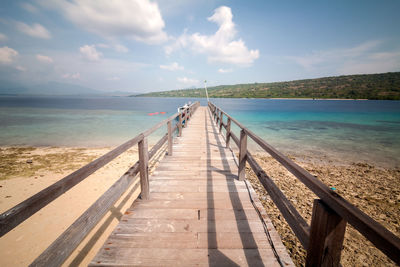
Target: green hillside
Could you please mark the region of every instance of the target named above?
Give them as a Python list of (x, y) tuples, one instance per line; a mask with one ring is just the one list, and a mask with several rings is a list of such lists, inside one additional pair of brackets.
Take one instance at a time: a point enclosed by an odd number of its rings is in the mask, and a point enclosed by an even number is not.
[[(371, 99), (394, 100), (400, 100), (400, 72), (360, 75), (353, 75), (300, 80), (284, 82), (223, 85), (208, 88), (209, 97), (212, 98), (329, 98), (352, 99)], [(205, 97), (204, 87), (196, 89), (191, 89), (156, 92), (138, 95), (136, 96), (157, 97)]]

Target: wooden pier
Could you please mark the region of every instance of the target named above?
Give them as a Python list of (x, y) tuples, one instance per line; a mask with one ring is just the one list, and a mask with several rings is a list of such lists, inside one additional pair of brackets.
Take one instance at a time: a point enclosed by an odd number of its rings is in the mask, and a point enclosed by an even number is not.
[[(400, 239), (339, 195), (298, 165), (289, 159), (215, 105), (209, 102), (207, 107), (200, 107), (198, 102), (154, 126), (24, 201), (0, 215), (0, 236), (4, 235), (52, 201), (133, 146), (138, 144), (139, 160), (122, 176), (39, 256), (30, 266), (61, 266), (71, 254), (113, 205), (130, 186), (140, 187), (141, 193), (122, 217), (119, 223), (92, 261), (89, 266), (293, 266), (293, 263), (249, 182), (245, 178), (245, 168), (248, 163), (307, 252), (306, 266), (340, 266), (340, 257), (347, 223), (351, 225), (396, 263), (400, 265)], [(314, 200), (311, 225), (308, 224), (284, 194), (257, 162), (247, 148), (248, 137), (279, 162), (320, 198)], [(149, 162), (166, 142), (168, 154), (161, 160), (153, 173), (149, 176)], [(162, 126), (167, 126), (167, 133), (149, 150), (146, 138)], [(239, 155), (237, 159), (230, 146), (231, 141), (238, 147)], [(239, 138), (231, 128), (233, 123), (240, 131)]]
[(271, 224), (267, 227), (258, 210), (253, 204), (253, 191), (245, 181), (238, 180), (238, 166), (234, 155), (218, 132), (218, 128), (212, 119), (212, 115), (206, 107), (200, 107), (193, 116), (183, 136), (176, 139), (173, 145), (172, 154), (165, 157), (160, 163), (150, 178), (150, 196), (148, 200), (138, 199), (126, 212), (117, 226), (89, 266), (132, 265), (159, 266), (280, 266), (278, 260), (285, 261), (284, 267), (292, 264), (276, 232)]

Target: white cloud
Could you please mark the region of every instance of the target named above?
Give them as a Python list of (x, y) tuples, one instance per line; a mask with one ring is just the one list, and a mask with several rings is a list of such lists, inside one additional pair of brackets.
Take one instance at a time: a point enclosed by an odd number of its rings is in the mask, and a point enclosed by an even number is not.
[(109, 45), (110, 44), (99, 43), (94, 46), (99, 48), (106, 49), (112, 49), (116, 51), (117, 52), (121, 53), (125, 53), (129, 52), (129, 49), (123, 45), (119, 44), (115, 44)]
[(225, 69), (222, 68), (218, 69), (218, 72), (223, 73), (229, 73), (233, 71), (232, 69)]
[(197, 85), (199, 82), (199, 80), (189, 78), (185, 77), (178, 77), (177, 80), (178, 82), (188, 85)]
[(169, 65), (160, 65), (160, 68), (163, 69), (171, 71), (183, 70), (184, 68), (184, 67), (179, 65), (177, 62), (174, 62)]
[(37, 7), (36, 7), (29, 3), (21, 3), (20, 6), (27, 11), (31, 13), (37, 13), (38, 11)]
[(80, 27), (94, 33), (107, 38), (122, 37), (129, 37), (139, 41), (151, 44), (161, 43), (167, 40), (167, 35), (163, 30), (165, 24), (162, 18), (158, 5), (148, 0), (116, 0), (112, 1), (108, 0), (84, 1), (72, 0), (73, 1), (61, 0), (47, 1), (41, 0), (40, 4), (47, 7), (56, 9), (71, 21)]
[(339, 69), (340, 74), (361, 74), (376, 73), (385, 72), (400, 71), (400, 51), (395, 51), (393, 52), (382, 52), (372, 53), (367, 56), (361, 60), (352, 60), (346, 61)]
[(62, 77), (62, 78), (66, 79), (79, 80), (81, 76), (80, 77), (80, 73), (65, 73), (67, 74), (63, 74)]
[(49, 31), (43, 26), (37, 23), (36, 23), (31, 26), (22, 22), (16, 22), (16, 25), (17, 29), (23, 33), (36, 38), (49, 39), (51, 38), (51, 35)]
[(110, 77), (106, 80), (113, 81), (119, 81), (120, 79), (121, 78), (117, 76), (114, 76)]
[(7, 41), (8, 39), (9, 38), (5, 35), (1, 33), (0, 34), (0, 41)]
[(50, 57), (44, 55), (38, 54), (37, 53), (36, 58), (37, 60), (41, 62), (48, 63), (53, 63), (53, 59)]
[(98, 44), (97, 44), (94, 46), (101, 48), (110, 48), (110, 46), (106, 44), (102, 43)]
[(18, 52), (15, 50), (6, 46), (2, 47), (0, 47), (0, 63), (5, 64), (13, 62), (16, 56), (18, 56)]
[(115, 52), (116, 51), (121, 53), (125, 53), (129, 52), (129, 49), (126, 47), (122, 45), (118, 44), (114, 45)]
[(19, 65), (14, 68), (22, 72), (26, 71), (26, 68), (22, 66)]
[(80, 52), (83, 58), (90, 61), (99, 61), (102, 56), (102, 53), (97, 51), (95, 47), (95, 45), (85, 45), (81, 47), (80, 48)]
[(313, 71), (330, 68), (330, 73), (341, 74), (372, 73), (396, 71), (400, 68), (400, 51), (381, 51), (380, 46), (383, 42), (381, 41), (375, 40), (365, 42), (353, 47), (327, 50), (315, 51), (307, 55), (301, 56), (290, 56), (286, 58), (293, 61), (308, 71)]
[(208, 20), (217, 24), (219, 28), (215, 34), (211, 35), (203, 35), (199, 33), (195, 33), (191, 35), (186, 34), (186, 32), (178, 38), (174, 44), (165, 48), (167, 55), (178, 49), (189, 47), (195, 52), (199, 53), (206, 54), (209, 62), (216, 62), (233, 64), (241, 66), (250, 66), (259, 56), (259, 50), (249, 50), (242, 39), (234, 40), (237, 33), (233, 20), (233, 16), (230, 7), (222, 6), (214, 10), (213, 16), (209, 17)]

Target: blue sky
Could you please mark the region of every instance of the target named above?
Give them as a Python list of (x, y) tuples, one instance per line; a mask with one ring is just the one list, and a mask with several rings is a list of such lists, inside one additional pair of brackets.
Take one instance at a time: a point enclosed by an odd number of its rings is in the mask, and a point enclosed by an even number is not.
[(2, 1), (0, 11), (0, 81), (26, 85), (44, 83), (52, 81), (75, 84), (104, 91), (125, 91), (142, 92), (168, 90), (203, 86), (204, 79), (211, 85), (281, 81), (352, 74), (400, 71), (400, 0), (370, 1), (366, 0), (336, 1), (214, 1), (168, 0), (157, 1), (141, 0), (98, 0), (94, 1), (60, 0), (33, 0), (29, 1)]

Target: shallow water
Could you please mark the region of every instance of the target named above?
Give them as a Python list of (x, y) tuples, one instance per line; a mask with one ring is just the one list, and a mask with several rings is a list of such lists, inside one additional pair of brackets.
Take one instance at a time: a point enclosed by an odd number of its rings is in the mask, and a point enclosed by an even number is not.
[[(286, 153), (320, 156), (328, 155), (345, 160), (373, 162), (388, 166), (400, 166), (400, 101), (293, 100), (241, 99), (212, 99), (213, 102), (272, 145)], [(128, 140), (149, 127), (175, 113), (177, 107), (189, 101), (195, 102), (197, 99), (171, 98), (90, 97), (0, 97), (0, 145), (66, 146), (116, 146)], [(167, 129), (163, 128), (150, 137), (149, 142), (156, 142)], [(166, 114), (148, 116), (153, 112), (166, 112)], [(251, 144), (252, 149), (257, 149), (257, 145)], [(202, 106), (206, 104), (205, 100), (201, 99)], [(238, 129), (233, 129), (238, 135)]]

